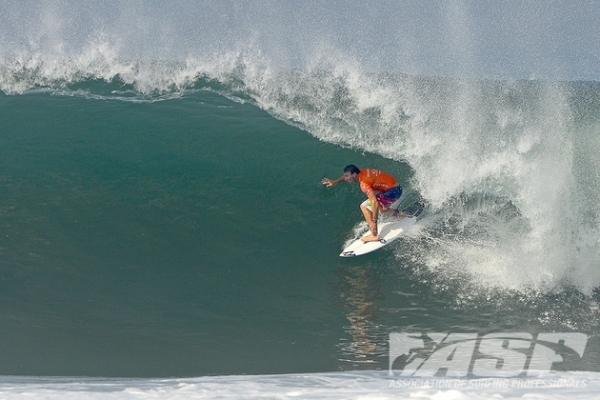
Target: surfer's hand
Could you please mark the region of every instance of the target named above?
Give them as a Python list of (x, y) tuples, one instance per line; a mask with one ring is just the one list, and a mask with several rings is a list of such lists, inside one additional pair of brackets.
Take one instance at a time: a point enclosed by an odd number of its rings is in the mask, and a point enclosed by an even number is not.
[(321, 182), (324, 185), (328, 187), (330, 187), (334, 186), (337, 182), (328, 178), (323, 178)]

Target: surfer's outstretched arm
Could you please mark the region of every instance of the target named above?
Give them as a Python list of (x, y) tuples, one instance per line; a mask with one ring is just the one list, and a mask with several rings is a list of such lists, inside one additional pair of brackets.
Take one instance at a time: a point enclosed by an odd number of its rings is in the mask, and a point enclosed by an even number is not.
[(345, 181), (345, 176), (343, 175), (339, 178), (335, 179), (323, 178), (321, 182), (324, 185), (328, 187), (331, 187), (337, 185), (337, 184)]

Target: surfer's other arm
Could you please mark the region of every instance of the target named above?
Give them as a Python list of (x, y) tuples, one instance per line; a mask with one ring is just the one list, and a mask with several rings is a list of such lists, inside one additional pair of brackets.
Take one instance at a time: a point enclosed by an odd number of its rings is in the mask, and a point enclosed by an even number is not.
[(328, 187), (331, 187), (337, 185), (337, 184), (345, 181), (346, 179), (345, 175), (343, 175), (339, 178), (335, 179), (323, 178), (321, 182), (324, 185)]
[(331, 187), (337, 185), (337, 184), (345, 181), (351, 184), (359, 182), (359, 178), (358, 178), (360, 171), (357, 167), (353, 165), (348, 165), (344, 170), (344, 174), (338, 178), (333, 180), (328, 178), (323, 178), (321, 182), (324, 185)]

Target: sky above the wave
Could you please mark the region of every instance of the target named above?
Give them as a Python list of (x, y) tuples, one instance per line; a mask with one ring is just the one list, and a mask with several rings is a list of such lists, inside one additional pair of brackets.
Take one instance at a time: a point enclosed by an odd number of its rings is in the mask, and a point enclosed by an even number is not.
[(319, 1), (315, 0), (295, 1), (214, 1), (110, 0), (99, 2), (80, 0), (5, 0), (0, 3), (0, 51), (3, 55), (30, 53), (42, 54), (63, 53), (71, 55), (103, 44), (118, 56), (157, 58), (201, 58), (207, 54), (230, 51), (259, 56), (287, 67), (303, 67), (320, 61), (332, 65), (348, 63), (369, 70), (390, 70), (414, 74), (490, 78), (600, 80), (600, 2), (585, 0), (489, 1)]

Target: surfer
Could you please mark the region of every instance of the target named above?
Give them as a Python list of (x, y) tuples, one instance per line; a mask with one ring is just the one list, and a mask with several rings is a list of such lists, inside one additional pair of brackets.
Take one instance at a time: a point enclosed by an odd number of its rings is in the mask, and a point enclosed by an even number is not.
[[(344, 168), (344, 174), (339, 178), (335, 179), (323, 178), (321, 182), (324, 186), (331, 187), (345, 181), (351, 184), (356, 183), (360, 183), (360, 189), (369, 197), (360, 206), (361, 210), (372, 234), (361, 239), (366, 242), (379, 240), (377, 224), (379, 213), (389, 211), (389, 206), (401, 197), (402, 190), (397, 181), (393, 176), (383, 171), (374, 169), (363, 169), (362, 171), (354, 165), (349, 165)], [(407, 214), (403, 212), (399, 216), (404, 216)]]

